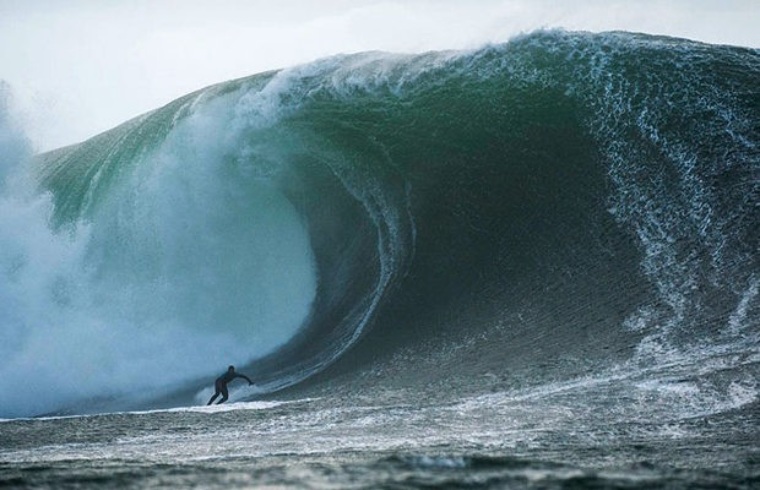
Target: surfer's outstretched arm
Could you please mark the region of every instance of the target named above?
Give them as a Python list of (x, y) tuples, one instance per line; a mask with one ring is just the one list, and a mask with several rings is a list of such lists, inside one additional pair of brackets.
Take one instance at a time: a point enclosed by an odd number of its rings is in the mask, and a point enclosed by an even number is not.
[(249, 385), (252, 385), (253, 383), (250, 378), (249, 379), (246, 375), (240, 374), (239, 373), (235, 376), (245, 379), (247, 382), (248, 380)]

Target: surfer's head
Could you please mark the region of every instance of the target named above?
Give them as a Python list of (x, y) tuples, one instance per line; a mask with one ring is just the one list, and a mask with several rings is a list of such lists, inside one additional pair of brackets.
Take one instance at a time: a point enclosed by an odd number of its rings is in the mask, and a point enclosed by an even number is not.
[(231, 365), (228, 367), (228, 371), (234, 371), (235, 369), (233, 365)]

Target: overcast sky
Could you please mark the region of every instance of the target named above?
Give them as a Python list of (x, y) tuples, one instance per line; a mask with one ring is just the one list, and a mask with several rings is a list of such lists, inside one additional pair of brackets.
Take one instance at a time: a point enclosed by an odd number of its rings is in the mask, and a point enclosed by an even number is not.
[(489, 42), (502, 42), (517, 34), (551, 26), (590, 31), (623, 30), (669, 35), (716, 43), (760, 48), (760, 0), (292, 0), (0, 0), (0, 79), (10, 86), (13, 104), (37, 150), (45, 150), (80, 141), (192, 91), (208, 85), (270, 69), (284, 67), (333, 54), (372, 50), (419, 52), (424, 50), (470, 48)]

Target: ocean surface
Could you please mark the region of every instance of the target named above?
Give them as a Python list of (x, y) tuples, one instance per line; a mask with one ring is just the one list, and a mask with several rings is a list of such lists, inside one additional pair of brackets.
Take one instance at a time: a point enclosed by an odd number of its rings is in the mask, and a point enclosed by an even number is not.
[[(35, 155), (8, 108), (6, 92), (0, 94), (0, 486), (27, 488), (152, 487), (359, 488), (760, 488), (760, 51), (643, 34), (540, 31), (476, 49), (408, 55), (373, 52), (340, 56), (206, 87), (79, 144)], [(215, 379), (232, 363), (256, 383), (232, 382), (229, 403), (206, 407)]]

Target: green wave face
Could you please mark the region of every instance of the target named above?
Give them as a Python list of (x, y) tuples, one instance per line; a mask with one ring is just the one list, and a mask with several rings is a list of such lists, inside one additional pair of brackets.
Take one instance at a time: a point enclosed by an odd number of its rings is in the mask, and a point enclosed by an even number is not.
[[(637, 348), (630, 354), (645, 362), (666, 362), (671, 354), (750, 345), (758, 330), (758, 150), (758, 51), (625, 33), (591, 34), (541, 32), (477, 50), (405, 56), (373, 52), (339, 57), (208, 87), (82, 143), (37, 157), (34, 180), (46, 193), (33, 199), (5, 192), (2, 230), (23, 210), (29, 234), (4, 232), (5, 332), (0, 365), (5, 393), (31, 378), (38, 401), (0, 406), (0, 415), (40, 413), (102, 396), (122, 401), (201, 385), (227, 363), (247, 365), (267, 392), (299, 382), (337, 362), (353, 346), (359, 359), (467, 336), (532, 310), (532, 320), (511, 323), (509, 344), (494, 346), (495, 352), (549, 335), (566, 348), (563, 354), (606, 359), (591, 341), (602, 338)], [(528, 365), (539, 363), (540, 351), (513, 352)]]

